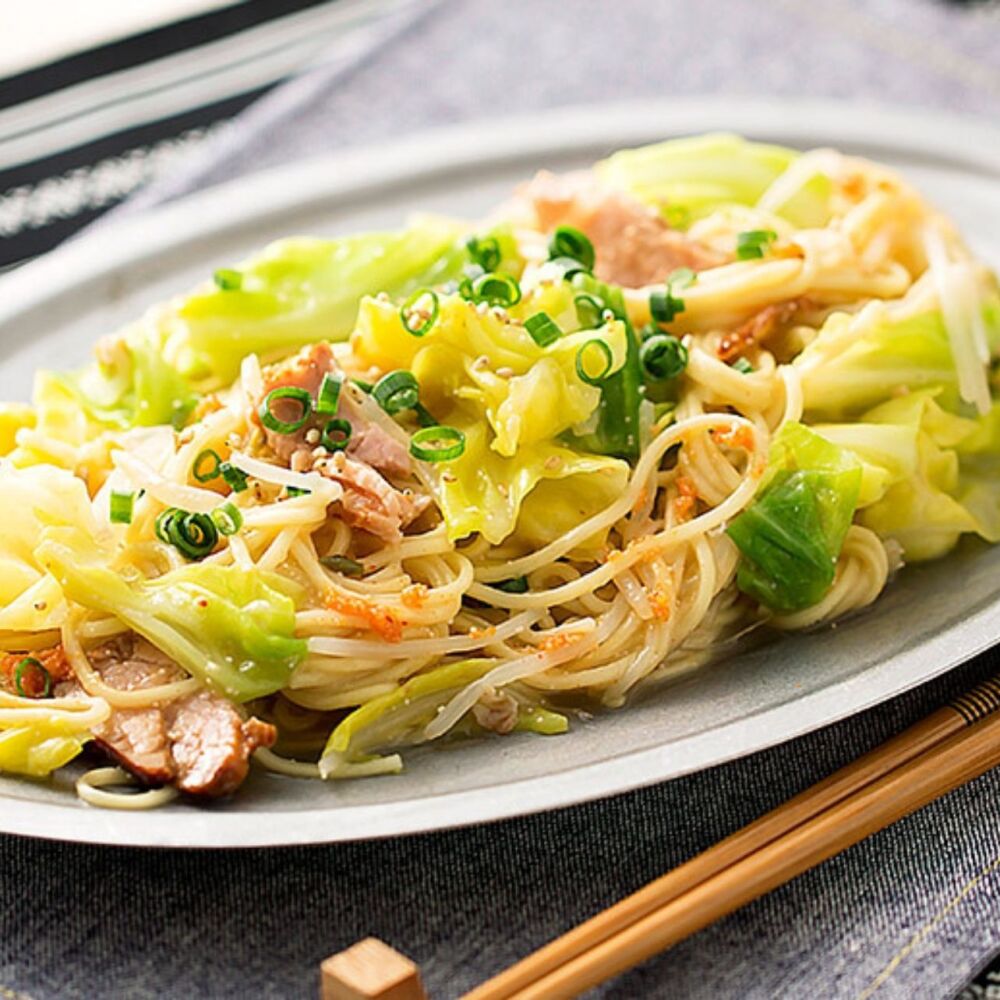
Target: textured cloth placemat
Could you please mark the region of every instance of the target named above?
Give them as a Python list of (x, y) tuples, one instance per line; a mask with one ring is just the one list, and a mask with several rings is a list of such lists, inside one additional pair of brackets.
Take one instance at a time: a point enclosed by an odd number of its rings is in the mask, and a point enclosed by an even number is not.
[[(373, 932), (417, 959), (433, 996), (449, 998), (786, 799), (997, 669), (1000, 655), (992, 653), (880, 708), (762, 754), (660, 786), (579, 807), (490, 826), (374, 843), (264, 851), (188, 853), (57, 845), (0, 837), (0, 998), (205, 997), (308, 997), (315, 992), (319, 960)], [(275, 91), (181, 165), (117, 211), (130, 212), (250, 170), (450, 121), (588, 101), (706, 93), (844, 97), (989, 115), (1000, 103), (1000, 11), (995, 4), (961, 7), (920, 0), (756, 0), (557, 2), (553, 0), (466, 0), (429, 8), (421, 21), (352, 64), (319, 69)], [(601, 990), (601, 997), (931, 1000), (952, 996), (1000, 945), (1000, 774), (991, 774), (870, 839)]]

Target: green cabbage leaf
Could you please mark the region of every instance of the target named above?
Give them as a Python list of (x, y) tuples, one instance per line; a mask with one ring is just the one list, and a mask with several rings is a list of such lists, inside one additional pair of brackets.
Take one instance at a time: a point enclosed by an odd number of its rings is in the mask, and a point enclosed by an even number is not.
[(774, 611), (789, 612), (812, 606), (822, 599), (834, 580), (836, 564), (857, 503), (862, 480), (861, 464), (850, 454), (801, 424), (787, 423), (772, 442), (768, 471), (753, 502), (728, 525), (727, 532), (742, 554), (736, 580), (740, 589)]
[(152, 580), (127, 581), (107, 565), (106, 557), (83, 533), (73, 529), (52, 528), (45, 532), (37, 557), (56, 580), (66, 597), (85, 607), (114, 615), (188, 671), (232, 700), (241, 702), (271, 694), (286, 686), (291, 673), (306, 654), (306, 641), (295, 638), (295, 602), (288, 592), (289, 584), (276, 574), (230, 566), (191, 564)]

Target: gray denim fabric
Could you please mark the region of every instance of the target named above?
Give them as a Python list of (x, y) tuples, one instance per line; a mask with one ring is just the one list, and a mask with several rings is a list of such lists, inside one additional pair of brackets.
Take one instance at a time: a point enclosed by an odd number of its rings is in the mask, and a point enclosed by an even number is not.
[[(1000, 667), (996, 650), (932, 683), (867, 713), (773, 750), (678, 781), (588, 805), (489, 826), (375, 843), (262, 851), (193, 853), (86, 847), (0, 838), (0, 1000), (125, 997), (288, 998), (314, 996), (320, 959), (370, 933), (382, 937), (418, 960), (434, 997), (451, 997), (808, 786)], [(837, 96), (994, 115), (1000, 103), (1000, 6), (957, 7), (925, 0), (702, 0), (615, 0), (463, 0), (428, 9), (420, 24), (346, 66), (342, 58), (271, 94), (201, 152), (188, 168), (162, 179), (120, 211), (131, 211), (257, 168), (442, 122), (587, 101), (707, 93)], [(1000, 945), (1000, 774), (994, 772), (886, 830), (594, 994), (606, 998), (933, 1000), (951, 997)]]

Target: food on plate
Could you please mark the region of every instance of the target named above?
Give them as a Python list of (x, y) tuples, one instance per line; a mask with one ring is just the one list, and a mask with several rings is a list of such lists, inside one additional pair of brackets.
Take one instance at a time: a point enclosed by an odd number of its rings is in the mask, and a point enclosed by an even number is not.
[(76, 788), (88, 803), (128, 808), (232, 794), (246, 778), (252, 759), (283, 775), (335, 779), (399, 772), (407, 747), (443, 739), (565, 732), (589, 706), (621, 706), (637, 684), (686, 672), (726, 652), (749, 628), (813, 629), (871, 605), (903, 565), (946, 556), (964, 535), (1000, 541), (1000, 404), (996, 395), (1000, 308), (996, 278), (966, 247), (951, 222), (887, 167), (824, 149), (807, 153), (711, 134), (618, 152), (587, 171), (529, 179), (484, 221), (421, 216), (397, 232), (282, 240), (98, 342), (92, 362), (76, 372), (38, 372), (31, 401), (0, 408), (0, 771), (41, 779), (82, 755), (116, 763), (81, 773)]

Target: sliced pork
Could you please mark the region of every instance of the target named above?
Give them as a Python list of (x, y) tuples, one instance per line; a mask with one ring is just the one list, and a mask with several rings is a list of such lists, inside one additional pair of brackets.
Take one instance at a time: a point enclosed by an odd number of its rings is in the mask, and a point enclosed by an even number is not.
[[(417, 518), (430, 504), (430, 499), (396, 487), (385, 478), (406, 479), (413, 474), (413, 463), (405, 445), (377, 424), (367, 420), (347, 390), (340, 393), (337, 415), (351, 423), (352, 433), (346, 453), (336, 453), (331, 457), (318, 447), (320, 424), (324, 418), (312, 418), (291, 435), (265, 429), (266, 440), (274, 453), (292, 469), (301, 472), (315, 470), (341, 484), (344, 489), (342, 512), (347, 523), (391, 542), (401, 539), (403, 528)], [(276, 388), (292, 386), (303, 389), (316, 399), (325, 375), (340, 371), (328, 343), (322, 342), (308, 346), (290, 359), (264, 369), (264, 395)], [(273, 410), (279, 419), (293, 422), (300, 414), (299, 406), (291, 401), (286, 414), (279, 400)]]
[[(115, 708), (107, 721), (93, 731), (96, 744), (143, 783), (154, 786), (169, 784), (190, 795), (209, 798), (223, 797), (235, 791), (246, 777), (253, 750), (273, 745), (277, 734), (274, 727), (253, 717), (245, 721), (232, 703), (216, 693), (203, 690), (154, 707), (133, 709)], [(185, 679), (188, 675), (160, 651), (138, 636), (125, 634), (90, 652), (89, 659), (106, 685), (125, 691), (146, 689)], [(58, 684), (55, 692), (62, 697), (84, 693), (76, 679)]]
[(655, 210), (624, 193), (601, 185), (587, 171), (558, 175), (543, 171), (518, 190), (518, 198), (533, 214), (538, 228), (547, 233), (560, 225), (570, 225), (584, 232), (593, 243), (596, 255), (595, 274), (601, 280), (631, 288), (636, 288), (662, 281), (677, 268), (687, 267), (697, 271), (724, 263), (724, 258), (711, 249), (670, 228)]

